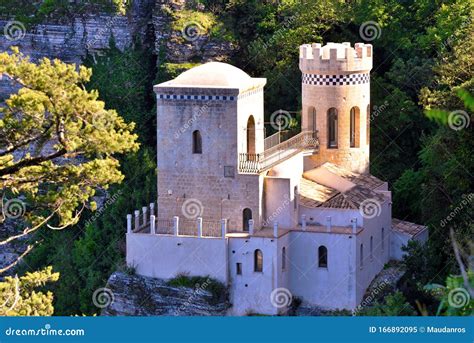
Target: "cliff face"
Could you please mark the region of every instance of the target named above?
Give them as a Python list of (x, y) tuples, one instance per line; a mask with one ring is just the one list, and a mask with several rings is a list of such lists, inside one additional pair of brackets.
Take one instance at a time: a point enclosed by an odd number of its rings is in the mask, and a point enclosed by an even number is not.
[(130, 275), (120, 272), (115, 272), (110, 277), (107, 284), (108, 299), (109, 305), (102, 310), (102, 315), (107, 316), (154, 316), (158, 315), (169, 316), (225, 316), (230, 305), (225, 301), (214, 301), (213, 296), (210, 292), (198, 286), (194, 289), (190, 288), (170, 286), (163, 280), (134, 275)]
[[(213, 38), (208, 33), (199, 32), (190, 39), (183, 39), (183, 31), (189, 24), (192, 31), (194, 22), (185, 22), (183, 28), (172, 28), (173, 14), (196, 5), (194, 1), (186, 0), (134, 0), (126, 15), (114, 15), (102, 13), (92, 13), (84, 15), (79, 15), (54, 21), (45, 22), (28, 28), (14, 40), (10, 39), (4, 34), (12, 22), (12, 18), (2, 18), (0, 12), (0, 51), (6, 51), (12, 46), (18, 46), (21, 52), (35, 60), (45, 57), (52, 58), (58, 58), (66, 62), (80, 64), (87, 54), (100, 54), (109, 47), (112, 38), (115, 43), (116, 47), (122, 51), (133, 44), (136, 40), (151, 48), (158, 59), (158, 63), (166, 62), (176, 64), (187, 62), (200, 63), (213, 60), (225, 61), (236, 48), (232, 43)], [(5, 78), (0, 79), (0, 99), (6, 97), (17, 89)], [(206, 11), (204, 6), (200, 5), (193, 10)]]
[[(138, 0), (133, 2), (132, 6), (126, 15), (113, 15), (101, 13), (93, 13), (70, 18), (64, 18), (60, 21), (45, 22), (28, 28), (24, 34), (19, 36), (18, 39), (9, 40), (4, 35), (0, 36), (0, 50), (5, 51), (11, 46), (18, 46), (23, 53), (36, 60), (42, 57), (59, 58), (66, 62), (80, 63), (87, 53), (93, 53), (108, 48), (110, 39), (113, 38), (117, 47), (122, 50), (132, 44), (134, 37), (142, 38), (146, 37), (147, 28), (151, 18), (151, 10), (154, 4), (154, 0)], [(0, 32), (4, 33), (5, 26), (10, 22), (10, 18), (3, 18), (0, 22)]]

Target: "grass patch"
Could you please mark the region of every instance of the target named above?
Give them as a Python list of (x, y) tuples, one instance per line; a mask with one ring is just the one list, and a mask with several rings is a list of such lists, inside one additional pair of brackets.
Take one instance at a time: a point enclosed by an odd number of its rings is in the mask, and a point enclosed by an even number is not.
[(175, 287), (182, 287), (189, 288), (197, 290), (201, 289), (202, 290), (210, 292), (212, 296), (209, 302), (212, 306), (218, 303), (227, 301), (228, 297), (228, 293), (227, 288), (224, 284), (218, 281), (207, 276), (190, 276), (186, 274), (178, 274), (175, 278), (168, 280), (167, 285)]
[(189, 62), (185, 63), (164, 63), (164, 70), (169, 77), (170, 78), (175, 78), (183, 72), (184, 72), (196, 66), (200, 65), (200, 63), (194, 63)]

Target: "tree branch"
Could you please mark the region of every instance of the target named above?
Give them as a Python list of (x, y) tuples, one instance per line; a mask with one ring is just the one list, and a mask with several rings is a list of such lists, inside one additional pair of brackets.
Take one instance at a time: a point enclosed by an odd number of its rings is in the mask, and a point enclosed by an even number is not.
[(0, 176), (12, 174), (17, 172), (25, 167), (34, 166), (61, 156), (67, 153), (67, 149), (63, 148), (54, 153), (46, 156), (41, 156), (33, 158), (24, 159), (13, 165), (2, 169), (0, 169)]

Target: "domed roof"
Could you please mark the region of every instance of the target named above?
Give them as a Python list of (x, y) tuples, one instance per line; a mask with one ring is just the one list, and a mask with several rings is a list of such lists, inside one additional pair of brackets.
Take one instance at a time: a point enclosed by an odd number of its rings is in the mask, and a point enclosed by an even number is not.
[(209, 62), (196, 67), (195, 67), (184, 72), (174, 79), (169, 82), (170, 85), (177, 86), (205, 87), (222, 88), (232, 88), (245, 89), (252, 85), (252, 78), (246, 73), (240, 69), (229, 64), (218, 62)]

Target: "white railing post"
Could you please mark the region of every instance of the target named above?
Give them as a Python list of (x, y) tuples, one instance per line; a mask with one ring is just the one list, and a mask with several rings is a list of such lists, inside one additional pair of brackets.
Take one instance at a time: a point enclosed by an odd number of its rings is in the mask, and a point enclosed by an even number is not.
[(221, 230), (222, 238), (225, 238), (227, 229), (227, 219), (221, 219)]
[(354, 235), (357, 231), (357, 218), (352, 218), (351, 220), (352, 228), (352, 232)]
[(248, 221), (249, 229), (249, 233), (252, 237), (254, 234), (254, 221), (255, 220), (251, 219)]
[(179, 232), (179, 218), (178, 216), (174, 216), (173, 219), (173, 234), (176, 236), (178, 236)]
[(306, 229), (307, 222), (306, 221), (306, 215), (303, 214), (302, 217), (302, 228), (304, 232)]
[(135, 210), (134, 214), (135, 216), (135, 231), (137, 231), (139, 229), (140, 225), (140, 217), (139, 219), (140, 212), (139, 210)]
[(127, 214), (127, 233), (132, 233), (132, 216), (131, 214)]
[(156, 219), (155, 215), (151, 214), (153, 215), (150, 215), (150, 234), (156, 234)]
[(201, 238), (202, 236), (202, 224), (203, 222), (202, 217), (198, 217), (197, 220), (198, 237)]
[(148, 208), (146, 207), (142, 207), (143, 224), (144, 225), (146, 225), (148, 220), (148, 216), (147, 214)]
[(149, 207), (150, 209), (150, 215), (155, 215), (154, 208), (155, 208), (155, 204), (154, 203), (150, 203)]
[(331, 216), (327, 216), (326, 219), (326, 230), (327, 232), (331, 232)]
[(276, 239), (278, 236), (278, 223), (276, 220), (273, 224), (273, 235)]

